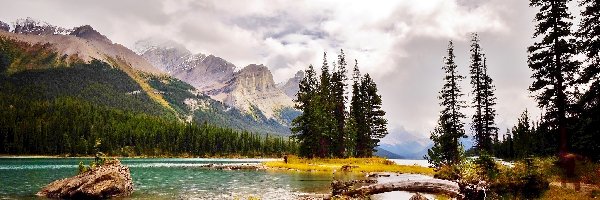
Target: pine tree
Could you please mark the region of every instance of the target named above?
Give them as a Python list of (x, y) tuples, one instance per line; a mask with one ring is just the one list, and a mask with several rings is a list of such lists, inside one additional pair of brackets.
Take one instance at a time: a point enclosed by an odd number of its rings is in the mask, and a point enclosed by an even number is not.
[(319, 140), (318, 150), (317, 150), (319, 157), (330, 157), (334, 151), (332, 143), (336, 137), (337, 129), (336, 131), (337, 123), (334, 117), (333, 113), (335, 106), (333, 99), (332, 90), (332, 75), (329, 70), (329, 67), (327, 59), (327, 54), (324, 52), (323, 63), (321, 70), (320, 81), (318, 95), (316, 95), (318, 104), (317, 103), (316, 116), (319, 118), (313, 122), (318, 125)]
[[(496, 104), (495, 89), (492, 78), (489, 76), (487, 68), (487, 60), (484, 53), (483, 58), (483, 89), (482, 87), (483, 93), (483, 122), (485, 135), (491, 137), (492, 139), (491, 143), (498, 143), (498, 129), (495, 124), (496, 110), (494, 107)], [(495, 149), (489, 149), (490, 153)]]
[(319, 102), (317, 103), (318, 83), (315, 71), (311, 64), (305, 72), (305, 76), (299, 84), (299, 91), (297, 94), (297, 98), (295, 108), (303, 112), (298, 117), (293, 120), (293, 128), (292, 126), (293, 137), (299, 141), (299, 152), (300, 156), (313, 158), (312, 157), (316, 156), (317, 150), (319, 146), (319, 133), (317, 128), (316, 119), (318, 119), (315, 112)]
[(580, 6), (584, 7), (581, 12), (582, 19), (577, 33), (580, 52), (586, 55), (586, 59), (585, 60), (586, 66), (581, 74), (579, 82), (584, 83), (592, 83), (597, 85), (600, 78), (600, 36), (600, 15), (600, 3), (596, 0), (581, 0)]
[(479, 42), (480, 42), (478, 36), (475, 32), (472, 36), (471, 53), (471, 60), (470, 69), (472, 90), (473, 98), (472, 102), (475, 112), (472, 118), (473, 122), (471, 128), (475, 132), (474, 136), (476, 143), (476, 149), (480, 152), (485, 152), (492, 153), (493, 149), (493, 144), (497, 137), (497, 129), (495, 126), (495, 109), (494, 109), (496, 97), (494, 95), (494, 88), (491, 77), (487, 74), (487, 65), (485, 56), (482, 52)]
[(582, 19), (577, 33), (579, 52), (585, 55), (584, 63), (584, 67), (577, 82), (583, 85), (589, 86), (578, 99), (577, 106), (579, 119), (576, 124), (572, 141), (573, 150), (580, 154), (585, 155), (595, 160), (600, 160), (600, 144), (596, 141), (600, 141), (600, 36), (600, 4), (597, 0), (583, 0), (579, 3), (582, 8), (581, 15)]
[(456, 164), (460, 161), (461, 151), (461, 145), (458, 138), (465, 137), (464, 126), (462, 120), (466, 117), (460, 110), (465, 107), (465, 102), (460, 98), (464, 95), (461, 91), (459, 83), (464, 77), (458, 74), (457, 70), (457, 66), (454, 60), (455, 56), (453, 52), (454, 47), (452, 41), (450, 41), (448, 47), (448, 56), (444, 58), (445, 62), (443, 67), (442, 67), (445, 72), (444, 80), (445, 82), (438, 98), (441, 100), (440, 104), (443, 108), (438, 119), (438, 124), (432, 133), (430, 139), (434, 142), (434, 146), (428, 150), (428, 154), (425, 158), (435, 167), (439, 167), (443, 165), (452, 165)]
[(344, 54), (343, 50), (340, 50), (340, 55), (338, 55), (337, 65), (335, 65), (334, 71), (331, 78), (331, 91), (333, 107), (333, 116), (336, 122), (336, 126), (334, 132), (334, 138), (333, 138), (336, 142), (332, 143), (332, 147), (333, 153), (335, 157), (345, 157), (346, 151), (346, 141), (348, 138), (346, 131), (345, 133), (346, 113), (346, 99), (345, 92), (347, 77), (346, 73), (347, 73), (346, 67), (347, 65)]
[(368, 141), (367, 132), (367, 128), (364, 124), (366, 123), (365, 114), (365, 109), (363, 103), (364, 102), (361, 87), (362, 80), (361, 79), (361, 75), (358, 67), (358, 63), (355, 59), (355, 65), (353, 71), (352, 96), (350, 104), (350, 112), (349, 116), (351, 123), (354, 126), (348, 129), (354, 131), (348, 134), (352, 135), (354, 147), (353, 155), (357, 157), (361, 155), (365, 154), (363, 150), (367, 148), (365, 145)]
[(479, 42), (478, 36), (475, 32), (472, 36), (471, 53), (471, 60), (470, 69), (472, 90), (473, 98), (472, 103), (472, 107), (476, 110), (472, 117), (472, 124), (471, 128), (474, 132), (474, 138), (476, 142), (476, 149), (481, 152), (491, 152), (491, 138), (487, 133), (485, 129), (486, 123), (484, 120), (485, 98), (485, 94), (484, 87), (485, 77), (483, 67), (483, 56)]
[(518, 119), (518, 123), (512, 129), (513, 140), (515, 153), (517, 158), (524, 158), (528, 156), (534, 152), (532, 152), (533, 146), (532, 148), (532, 143), (533, 137), (532, 139), (531, 123), (529, 119), (529, 115), (526, 109), (521, 115), (522, 116)]
[(359, 157), (368, 157), (372, 156), (374, 149), (378, 144), (380, 140), (388, 134), (387, 129), (387, 120), (384, 118), (385, 114), (381, 107), (382, 105), (382, 100), (380, 96), (377, 91), (377, 87), (375, 83), (369, 74), (365, 74), (362, 80), (361, 86), (362, 90), (361, 98), (363, 101), (362, 106), (363, 104), (365, 120), (364, 126), (366, 126), (366, 138), (365, 145), (361, 145), (365, 148), (360, 151)]
[(566, 152), (568, 147), (567, 142), (567, 112), (569, 111), (571, 98), (569, 97), (568, 88), (574, 84), (573, 78), (579, 67), (579, 63), (573, 60), (573, 56), (576, 52), (575, 43), (570, 29), (572, 17), (568, 10), (567, 4), (571, 0), (530, 0), (530, 6), (535, 7), (539, 7), (540, 11), (536, 14), (535, 19), (538, 23), (533, 37), (541, 38), (541, 41), (535, 43), (528, 48), (529, 56), (529, 67), (535, 72), (531, 77), (535, 79), (529, 89), (532, 92), (537, 92), (536, 98), (540, 107), (545, 107), (548, 112), (546, 116), (551, 122), (557, 126), (560, 137), (560, 152)]

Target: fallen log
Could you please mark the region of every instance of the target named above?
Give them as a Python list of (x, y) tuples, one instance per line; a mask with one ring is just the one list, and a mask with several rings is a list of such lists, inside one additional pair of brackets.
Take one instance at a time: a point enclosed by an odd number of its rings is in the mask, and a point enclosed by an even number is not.
[(366, 196), (382, 193), (394, 191), (399, 191), (420, 192), (424, 193), (445, 194), (451, 197), (460, 197), (460, 192), (459, 185), (454, 182), (438, 179), (428, 179), (426, 180), (406, 180), (394, 182), (382, 183), (365, 186), (359, 188), (353, 189), (348, 190), (343, 192), (342, 195), (347, 196), (355, 197)]

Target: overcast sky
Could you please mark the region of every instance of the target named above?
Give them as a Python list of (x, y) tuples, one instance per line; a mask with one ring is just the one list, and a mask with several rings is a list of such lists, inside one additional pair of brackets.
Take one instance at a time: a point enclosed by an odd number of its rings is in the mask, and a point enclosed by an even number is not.
[[(230, 1), (226, 0), (204, 1), (109, 0), (99, 1), (63, 0), (14, 1), (0, 0), (0, 20), (10, 23), (18, 18), (33, 17), (55, 25), (69, 28), (80, 25), (89, 24), (114, 42), (130, 47), (138, 40), (150, 37), (164, 37), (180, 42), (193, 52), (217, 55), (233, 63), (239, 68), (254, 63), (267, 65), (273, 73), (276, 82), (284, 81), (297, 71), (304, 69), (310, 64), (320, 66), (323, 52), (328, 51), (331, 62), (340, 49), (344, 49), (349, 59), (358, 59), (361, 70), (372, 75), (379, 87), (389, 122), (390, 135), (382, 141), (388, 144), (399, 144), (411, 140), (427, 138), (435, 125), (440, 108), (437, 97), (442, 85), (442, 61), (449, 40), (454, 40), (459, 71), (467, 76), (469, 33), (476, 32), (480, 33), (481, 45), (487, 56), (489, 72), (496, 86), (498, 116), (496, 121), (502, 133), (514, 124), (520, 113), (527, 108), (537, 117), (540, 112), (527, 90), (530, 83), (531, 72), (527, 66), (526, 47), (532, 44), (533, 16), (536, 10), (528, 7), (528, 0), (465, 0), (325, 1), (274, 1)], [(463, 82), (463, 91), (469, 93), (471, 89), (466, 78)], [(472, 110), (466, 109), (466, 115), (472, 114)], [(471, 96), (466, 96), (465, 100), (470, 101)]]

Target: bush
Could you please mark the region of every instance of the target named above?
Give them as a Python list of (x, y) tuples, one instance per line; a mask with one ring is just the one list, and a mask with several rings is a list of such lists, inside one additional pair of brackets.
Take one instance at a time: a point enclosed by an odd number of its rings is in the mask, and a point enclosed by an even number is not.
[(437, 169), (436, 168), (436, 173), (434, 174), (434, 178), (435, 178), (454, 181), (460, 179), (461, 177), (461, 171), (458, 166), (454, 165), (444, 165)]
[(541, 194), (549, 188), (549, 183), (547, 174), (542, 173), (547, 169), (541, 167), (534, 162), (529, 166), (522, 161), (520, 161), (515, 163), (513, 167), (503, 166), (499, 170), (500, 172), (495, 180), (491, 181), (489, 186), (490, 190), (502, 196), (510, 194), (516, 197), (529, 198), (536, 198), (541, 196)]
[[(555, 168), (552, 164), (553, 159), (539, 159), (531, 160), (530, 165), (523, 161), (515, 162), (513, 166), (508, 166), (497, 163), (492, 156), (483, 155), (473, 160), (465, 160), (458, 165), (452, 166), (443, 166), (438, 169), (434, 177), (458, 182), (462, 193), (469, 197), (468, 199), (480, 199), (484, 196), (493, 197), (502, 197), (509, 196), (526, 199), (537, 198), (545, 191), (549, 188), (548, 174), (555, 174)], [(483, 188), (487, 189), (486, 194), (482, 194)]]

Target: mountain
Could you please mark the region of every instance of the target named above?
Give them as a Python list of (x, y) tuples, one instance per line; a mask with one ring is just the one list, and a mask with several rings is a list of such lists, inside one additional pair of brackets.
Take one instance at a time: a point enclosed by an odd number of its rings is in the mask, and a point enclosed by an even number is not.
[[(219, 57), (213, 55), (193, 54), (181, 45), (171, 41), (152, 38), (136, 42), (136, 48), (137, 52), (156, 67), (185, 82), (195, 87), (200, 91), (214, 99), (252, 115), (263, 115), (269, 119), (274, 119), (283, 124), (288, 124), (288, 118), (294, 115), (292, 107), (294, 106), (292, 99), (281, 89), (275, 85), (271, 72), (266, 66), (254, 64), (249, 65), (234, 73), (236, 66), (229, 62)], [(294, 90), (291, 85), (289, 90)]]
[(386, 150), (379, 147), (376, 147), (375, 150), (376, 150), (374, 154), (376, 156), (385, 158), (390, 159), (403, 159), (406, 157), (401, 156)]
[[(62, 28), (28, 18), (24, 20), (17, 20), (11, 27), (0, 29), (0, 84), (4, 94), (24, 99), (51, 101), (58, 98), (71, 97), (101, 105), (133, 112), (163, 117), (172, 120), (195, 122), (199, 124), (207, 123), (239, 130), (282, 135), (288, 135), (290, 131), (288, 127), (273, 119), (265, 116), (260, 112), (249, 113), (219, 102), (204, 94), (198, 88), (172, 77), (161, 69), (156, 68), (143, 57), (119, 44), (114, 44), (111, 40), (88, 25), (67, 29)], [(220, 66), (213, 63), (226, 63), (213, 56), (192, 55), (186, 58), (186, 62), (191, 64), (178, 66), (183, 70), (189, 70), (191, 66), (199, 66), (199, 63), (206, 63), (206, 71), (218, 73), (222, 69), (229, 69), (233, 75), (233, 64)], [(228, 81), (232, 75), (227, 75)]]
[(380, 144), (379, 148), (384, 149), (393, 153), (401, 156), (408, 159), (422, 159), (427, 153), (427, 151), (432, 145), (431, 141), (427, 138), (416, 138), (406, 141), (402, 141), (401, 143), (395, 144)]
[(13, 32), (20, 34), (42, 35), (46, 35), (67, 34), (73, 31), (68, 29), (51, 25), (46, 22), (40, 21), (30, 18), (24, 19), (17, 19), (13, 24)]
[(44, 44), (48, 43), (55, 52), (59, 55), (73, 59), (77, 58), (85, 62), (89, 62), (95, 59), (114, 64), (121, 68), (129, 68), (146, 73), (158, 75), (165, 74), (156, 68), (134, 52), (119, 44), (114, 44), (104, 36), (95, 31), (92, 27), (88, 25), (79, 27), (72, 29), (67, 29), (54, 26), (45, 22), (41, 22), (28, 18), (17, 20), (11, 28), (12, 31), (0, 31), (0, 36), (32, 44)]
[(200, 90), (203, 91), (224, 87), (224, 83), (233, 77), (235, 66), (222, 58), (211, 55), (197, 54), (193, 54), (180, 44), (168, 40), (154, 39), (147, 39), (136, 42), (136, 51), (150, 63), (170, 75), (186, 82)]
[(296, 99), (296, 94), (298, 93), (299, 89), (299, 85), (300, 81), (304, 78), (304, 71), (300, 70), (291, 78), (287, 81), (283, 83), (280, 83), (276, 86), (281, 90), (289, 97), (293, 99)]
[(93, 41), (98, 41), (110, 44), (112, 44), (112, 41), (110, 40), (105, 36), (101, 34), (95, 30), (89, 25), (85, 25), (83, 26), (77, 27), (68, 35), (72, 35), (75, 36), (79, 38), (82, 38)]
[(266, 117), (271, 118), (275, 117), (279, 110), (288, 107), (293, 107), (292, 99), (285, 95), (281, 90), (276, 87), (271, 73), (266, 66), (262, 65), (251, 64), (236, 72), (230, 80), (226, 82), (225, 86), (221, 88), (207, 91), (207, 94), (214, 98), (227, 104), (248, 112), (250, 112), (255, 108), (261, 111)]

